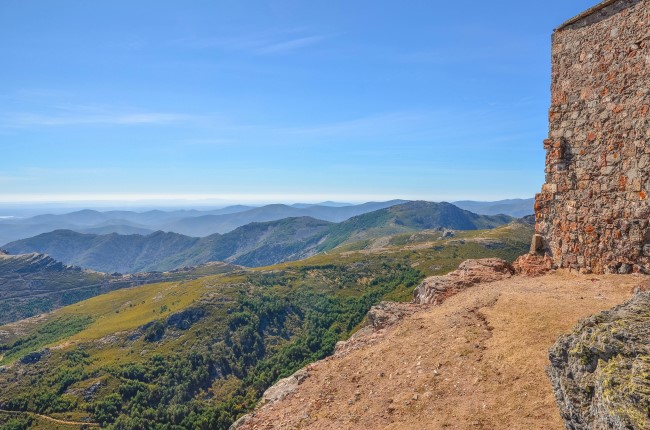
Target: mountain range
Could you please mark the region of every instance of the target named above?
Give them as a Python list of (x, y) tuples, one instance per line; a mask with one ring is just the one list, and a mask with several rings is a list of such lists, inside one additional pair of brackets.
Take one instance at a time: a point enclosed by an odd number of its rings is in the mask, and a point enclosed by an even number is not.
[[(258, 267), (305, 258), (334, 248), (345, 243), (394, 234), (441, 228), (460, 230), (472, 230), (493, 228), (511, 222), (513, 218), (506, 215), (489, 216), (476, 214), (459, 208), (449, 203), (437, 203), (417, 201), (395, 205), (353, 217), (338, 223), (334, 223), (305, 216), (266, 222), (253, 222), (237, 228), (225, 234), (213, 234), (202, 238), (160, 231), (148, 235), (92, 234), (81, 233), (69, 230), (58, 230), (7, 244), (3, 248), (15, 255), (34, 252), (47, 254), (62, 262), (105, 272), (131, 273), (145, 271), (163, 271), (215, 261), (221, 261), (249, 267)], [(85, 214), (91, 218), (95, 214)]]
[[(25, 218), (7, 217), (0, 217), (0, 244), (31, 237), (56, 230), (70, 230), (80, 233), (101, 235), (115, 233), (126, 235), (134, 234), (147, 235), (157, 231), (172, 232), (197, 237), (204, 237), (216, 233), (224, 234), (238, 227), (254, 222), (274, 221), (290, 217), (302, 217), (306, 216), (330, 222), (342, 222), (352, 217), (407, 202), (401, 199), (384, 202), (371, 202), (357, 205), (335, 202), (324, 202), (317, 204), (298, 203), (291, 205), (275, 204), (258, 207), (239, 205), (210, 210), (151, 210), (140, 212), (124, 210), (100, 211), (87, 209), (74, 211), (69, 213), (39, 215)], [(458, 207), (483, 215), (493, 215), (502, 214), (519, 217), (533, 213), (533, 199), (518, 199), (493, 202), (483, 202), (465, 201), (453, 203)]]
[(358, 205), (347, 205), (331, 202), (325, 202), (319, 205), (299, 204), (293, 206), (278, 204), (255, 207), (240, 205), (207, 211), (191, 210), (175, 210), (171, 211), (153, 210), (141, 212), (115, 210), (102, 212), (86, 209), (64, 214), (53, 214), (39, 215), (27, 218), (8, 218), (0, 219), (0, 244), (57, 230), (65, 229), (81, 233), (96, 234), (107, 234), (111, 233), (148, 235), (156, 231), (173, 232), (190, 236), (203, 237), (216, 233), (226, 233), (238, 227), (254, 222), (272, 221), (290, 217), (300, 217), (307, 216), (331, 222), (340, 222), (354, 216), (406, 202), (402, 199), (384, 202), (371, 202)]
[(534, 198), (527, 199), (510, 199), (490, 202), (480, 201), (459, 201), (453, 202), (456, 206), (469, 211), (484, 215), (489, 215), (506, 214), (517, 218), (521, 218), (525, 216), (534, 214)]

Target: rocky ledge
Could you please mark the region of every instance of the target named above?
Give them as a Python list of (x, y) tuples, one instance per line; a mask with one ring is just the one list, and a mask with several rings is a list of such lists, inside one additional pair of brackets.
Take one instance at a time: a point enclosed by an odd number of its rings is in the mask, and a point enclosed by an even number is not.
[(512, 277), (515, 273), (513, 266), (505, 260), (494, 258), (485, 258), (487, 259), (467, 260), (460, 264), (459, 268), (455, 271), (443, 276), (435, 276), (427, 278), (416, 288), (413, 294), (413, 302), (417, 304), (432, 304), (436, 305), (440, 304), (445, 300), (463, 290), (481, 283), (488, 283)]
[(605, 429), (650, 429), (650, 293), (641, 288), (628, 302), (581, 321), (571, 334), (562, 336), (550, 350), (549, 355), (551, 365), (548, 371), (562, 415), (569, 430)]

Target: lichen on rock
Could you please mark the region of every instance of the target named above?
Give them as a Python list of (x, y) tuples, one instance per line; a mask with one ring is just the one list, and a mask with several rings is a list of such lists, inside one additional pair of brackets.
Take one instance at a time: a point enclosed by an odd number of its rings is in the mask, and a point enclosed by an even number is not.
[(650, 292), (639, 292), (628, 302), (581, 321), (572, 333), (562, 336), (549, 351), (551, 365), (548, 371), (562, 415), (568, 429), (582, 430), (593, 429), (650, 429)]

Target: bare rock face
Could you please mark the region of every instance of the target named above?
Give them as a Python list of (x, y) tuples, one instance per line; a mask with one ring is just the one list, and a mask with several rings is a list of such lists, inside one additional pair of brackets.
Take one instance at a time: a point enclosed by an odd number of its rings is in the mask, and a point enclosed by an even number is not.
[[(281, 401), (296, 390), (303, 381), (308, 378), (308, 367), (299, 370), (290, 376), (280, 380), (265, 391), (261, 400), (257, 407), (260, 408), (267, 406), (272, 406), (273, 404)], [(255, 414), (254, 411), (252, 414), (248, 414), (241, 417), (230, 426), (229, 430), (236, 430), (248, 423)]]
[(334, 356), (339, 358), (346, 355), (352, 351), (364, 348), (381, 340), (389, 329), (393, 327), (407, 316), (412, 315), (423, 309), (415, 304), (409, 303), (386, 302), (384, 301), (370, 309), (367, 314), (367, 318), (368, 324), (356, 332), (347, 340), (337, 342), (334, 354)]
[(394, 325), (406, 316), (412, 314), (416, 311), (410, 304), (403, 303), (389, 302), (384, 301), (378, 305), (371, 308), (367, 315), (369, 325), (372, 327), (373, 331), (377, 331)]
[(549, 351), (551, 365), (548, 371), (562, 415), (569, 430), (622, 429), (650, 429), (650, 292), (639, 292), (628, 302), (591, 317), (579, 323), (572, 333), (561, 337)]
[(260, 404), (263, 405), (280, 401), (295, 390), (308, 376), (307, 369), (300, 369), (292, 375), (279, 381), (271, 387), (265, 391)]
[(553, 260), (547, 255), (542, 255), (535, 253), (529, 253), (519, 257), (513, 264), (516, 274), (531, 277), (541, 276), (553, 269)]
[(427, 278), (415, 289), (414, 294), (413, 302), (417, 304), (439, 304), (449, 297), (452, 296), (465, 289), (480, 283), (488, 283), (512, 277), (515, 273), (515, 270), (511, 264), (504, 260), (496, 258), (486, 258), (488, 259), (467, 260), (460, 264), (459, 268), (455, 271), (443, 276), (435, 276)]

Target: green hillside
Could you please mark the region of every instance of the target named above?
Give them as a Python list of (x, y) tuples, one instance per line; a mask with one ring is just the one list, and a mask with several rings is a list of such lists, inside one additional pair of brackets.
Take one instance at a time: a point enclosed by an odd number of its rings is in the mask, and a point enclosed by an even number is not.
[(14, 254), (21, 254), (35, 252), (50, 255), (55, 259), (65, 263), (105, 272), (131, 273), (154, 270), (157, 262), (170, 256), (183, 252), (197, 243), (200, 239), (189, 237), (174, 233), (156, 232), (148, 236), (111, 234), (107, 235), (83, 234), (69, 230), (57, 230), (50, 233), (45, 233), (31, 238), (18, 241), (7, 244), (4, 248)]
[(329, 250), (346, 242), (356, 242), (360, 240), (385, 236), (401, 233), (433, 229), (476, 230), (492, 228), (506, 224), (512, 221), (511, 217), (504, 215), (490, 216), (478, 215), (461, 209), (449, 203), (436, 203), (420, 201), (416, 201), (357, 216), (331, 227), (326, 238), (319, 246), (319, 250)]
[(308, 217), (288, 218), (277, 221), (262, 223), (252, 223), (224, 235), (216, 235), (201, 239), (197, 246), (166, 261), (160, 265), (171, 267), (176, 265), (209, 261), (226, 261), (236, 264), (251, 267), (259, 267), (286, 261), (303, 259), (314, 254), (316, 244), (327, 234), (332, 223)]
[[(254, 270), (207, 277), (191, 281), (161, 283), (119, 290), (60, 309), (41, 319), (24, 321), (0, 327), (0, 410), (33, 412), (68, 421), (90, 420), (112, 429), (225, 429), (239, 416), (252, 408), (264, 390), (279, 378), (290, 374), (305, 364), (330, 354), (338, 340), (346, 338), (359, 326), (370, 306), (382, 300), (409, 300), (413, 289), (424, 276), (449, 272), (467, 257), (499, 256), (512, 260), (527, 249), (532, 228), (526, 224), (514, 223), (494, 230), (461, 232), (454, 238), (441, 239), (438, 230), (389, 237), (380, 249), (369, 242), (367, 249), (352, 251), (343, 249), (307, 259)], [(47, 428), (35, 421), (31, 428)]]
[(0, 324), (6, 323), (30, 317), (118, 289), (148, 283), (175, 280), (195, 279), (202, 276), (228, 272), (237, 268), (226, 263), (213, 263), (197, 267), (186, 268), (166, 273), (141, 273), (133, 275), (111, 275), (82, 269), (78, 267), (66, 265), (46, 255), (40, 254), (8, 255), (0, 253)]

